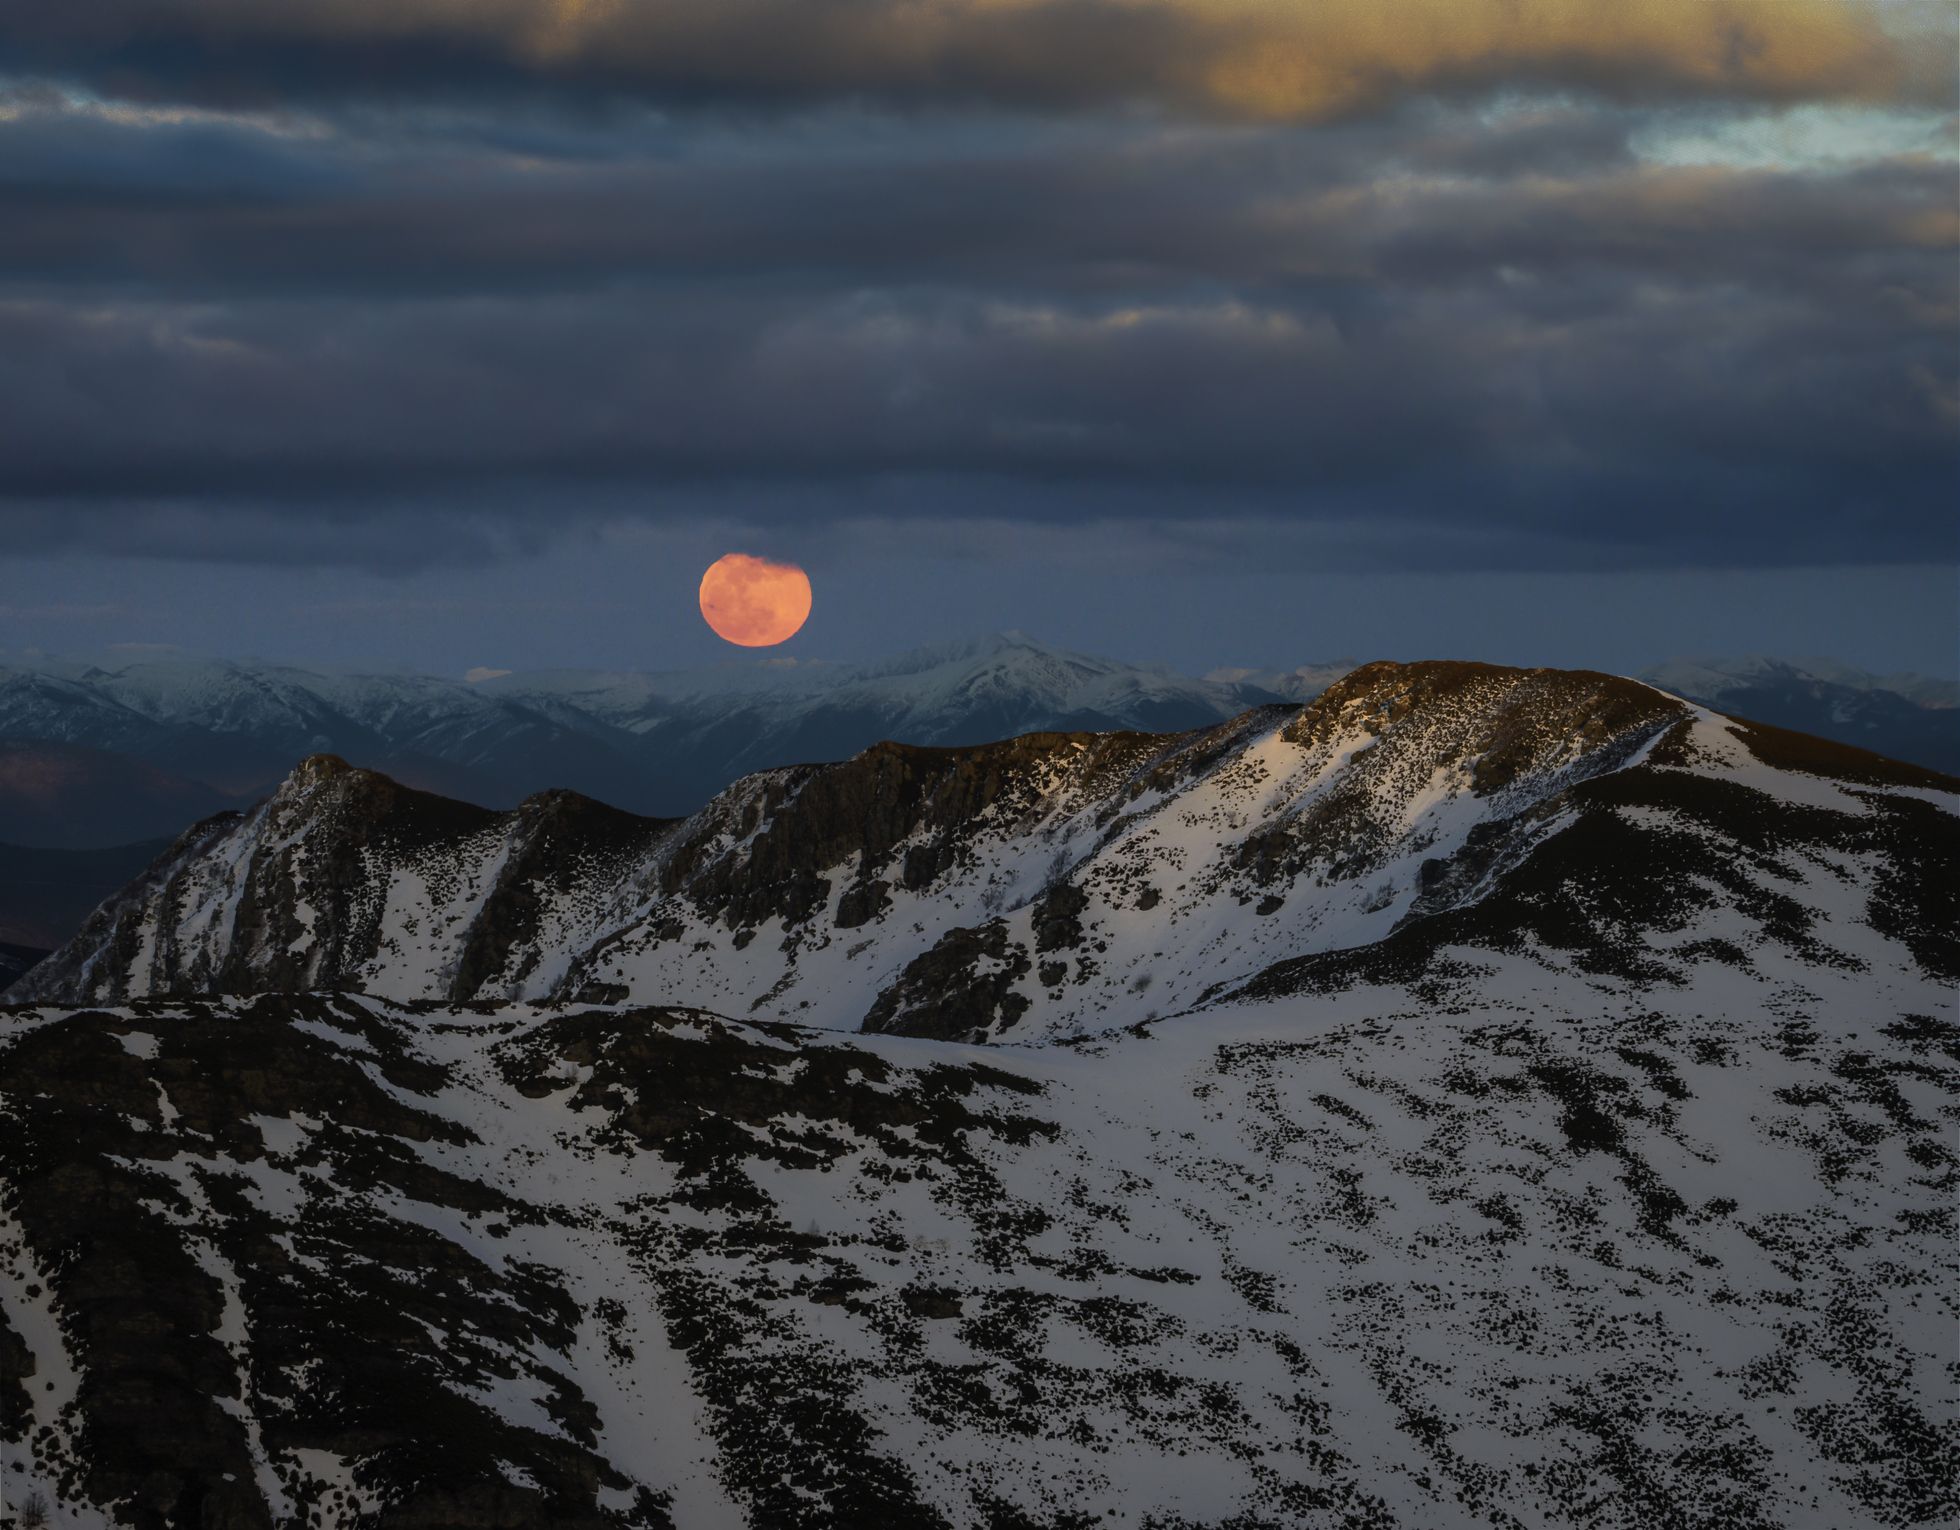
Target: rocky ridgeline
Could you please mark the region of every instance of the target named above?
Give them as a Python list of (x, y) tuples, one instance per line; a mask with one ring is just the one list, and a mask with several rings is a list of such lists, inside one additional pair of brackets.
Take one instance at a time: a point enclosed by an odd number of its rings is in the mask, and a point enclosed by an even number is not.
[[(1924, 797), (1951, 783), (1928, 772), (1710, 717), (1644, 685), (1597, 674), (1435, 663), (1363, 666), (1305, 708), (1271, 707), (1186, 734), (1035, 734), (967, 750), (879, 745), (841, 764), (787, 768), (747, 778), (687, 821), (638, 820), (566, 792), (545, 793), (502, 815), (441, 800), (324, 758), (309, 760), (264, 805), (199, 826), (12, 995), (80, 1004), (142, 996), (343, 990), (414, 1000), (647, 1000), (820, 1025), (967, 1040), (1081, 1034), (1192, 1006), (1289, 963), (1348, 962), (1336, 953), (1415, 951), (1444, 929), (1546, 950), (1589, 969), (1660, 971), (1693, 960), (1725, 960), (1754, 939), (1810, 941), (1813, 919), (1783, 888), (1796, 860), (1853, 856), (1878, 921), (1919, 918), (1951, 859), (1950, 817)], [(1750, 916), (1728, 947), (1654, 940), (1718, 899)], [(1810, 805), (1802, 785), (1820, 771), (1850, 781), (1830, 805)]]

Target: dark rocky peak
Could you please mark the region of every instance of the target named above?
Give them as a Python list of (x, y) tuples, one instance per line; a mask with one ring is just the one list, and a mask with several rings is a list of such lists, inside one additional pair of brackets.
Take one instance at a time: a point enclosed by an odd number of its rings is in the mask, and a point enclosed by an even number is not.
[(411, 788), (329, 753), (304, 758), (270, 796), (244, 814), (219, 814), (185, 835), (132, 885), (98, 911), (67, 948), (33, 975), (35, 986), (9, 997), (66, 994), (101, 1000), (143, 994), (245, 993), (367, 988), (375, 967), (413, 941), (429, 948), (426, 984), (442, 997), (470, 998), (487, 985), (496, 993), (537, 965), (547, 902), (591, 888), (630, 888), (636, 865), (673, 825), (639, 818), (569, 791), (546, 792), (503, 814)]
[(403, 785), (384, 773), (351, 765), (336, 755), (318, 754), (301, 761), (269, 799), (270, 817), (283, 835), (292, 833), (308, 819), (316, 819), (336, 836), (357, 843), (382, 842), (403, 853), (423, 852), (492, 831), (535, 854), (557, 861), (590, 854), (642, 849), (675, 826), (676, 821), (640, 817), (568, 789), (550, 789), (533, 794), (512, 810), (500, 812)]
[(409, 787), (380, 772), (351, 765), (339, 756), (321, 753), (303, 759), (268, 798), (271, 819), (285, 826), (308, 816), (330, 821), (336, 832), (360, 835), (376, 832), (392, 835), (408, 843), (423, 843), (480, 830), (503, 816), (491, 810)]
[(818, 873), (856, 857), (860, 885), (883, 879), (918, 891), (961, 860), (961, 846), (983, 817), (1003, 831), (1025, 826), (1068, 805), (1101, 796), (1117, 804), (1155, 768), (1219, 729), (1180, 735), (1034, 733), (973, 748), (939, 748), (883, 742), (839, 764), (789, 768), (748, 778), (688, 822), (662, 873), (662, 891), (685, 894), (738, 928), (780, 913), (793, 923), (813, 912), (829, 888)]
[(569, 789), (548, 789), (525, 798), (510, 815), (514, 831), (529, 838), (550, 837), (567, 848), (586, 850), (618, 848), (623, 842), (648, 842), (676, 829), (684, 820), (647, 817), (627, 812)]
[(308, 756), (298, 763), (285, 784), (289, 789), (304, 790), (354, 774), (356, 769), (340, 756), (323, 752)]
[(1476, 791), (1499, 790), (1525, 775), (1564, 764), (1590, 750), (1634, 732), (1649, 733), (1688, 714), (1685, 705), (1643, 683), (1590, 671), (1515, 668), (1457, 661), (1377, 662), (1356, 669), (1311, 702), (1288, 730), (1289, 739), (1308, 745), (1325, 742), (1360, 729), (1439, 764), (1451, 754), (1474, 764)]

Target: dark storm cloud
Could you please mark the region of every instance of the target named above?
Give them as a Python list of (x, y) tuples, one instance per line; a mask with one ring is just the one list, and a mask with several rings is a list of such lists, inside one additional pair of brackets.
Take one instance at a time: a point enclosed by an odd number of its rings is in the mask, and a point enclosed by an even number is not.
[(1943, 19), (1937, 7), (1876, 6), (1851, 0), (1679, 0), (1604, 8), (1594, 0), (1333, 0), (1303, 5), (1250, 0), (428, 0), (89, 0), (89, 4), (16, 6), (6, 20), (0, 62), (17, 73), (64, 76), (133, 96), (236, 103), (359, 95), (555, 91), (582, 96), (615, 93), (682, 102), (793, 103), (840, 98), (938, 106), (957, 99), (1053, 110), (1141, 102), (1229, 117), (1315, 120), (1419, 93), (1483, 90), (1497, 85), (1570, 86), (1626, 97), (1689, 96), (1888, 99), (1938, 93), (1951, 85), (1923, 53), (1928, 26), (1938, 47)]
[[(0, 505), (10, 548), (395, 567), (490, 560), (622, 515), (935, 522), (1219, 521), (1315, 528), (1354, 562), (1504, 566), (1881, 561), (1950, 558), (1955, 429), (1955, 218), (1950, 158), (1733, 166), (1653, 163), (1634, 144), (1683, 98), (1936, 98), (1951, 87), (1865, 8), (1806, 4), (1599, 7), (1546, 0), (1408, 8), (1103, 3), (773, 4), (101, 3), (0, 21), (0, 302)], [(680, 97), (796, 103), (832, 96), (1007, 101), (1022, 111), (934, 112), (836, 105), (761, 121), (666, 110)], [(1085, 110), (1139, 98), (1151, 112)]]
[(1302, 240), (1349, 249), (1367, 237), (1326, 195), (1337, 187), (1366, 188), (1385, 171), (1488, 175), (1487, 161), (1534, 173), (1624, 163), (1627, 121), (1610, 113), (1560, 112), (1556, 147), (1542, 121), (1477, 128), (1469, 153), (1463, 119), (1400, 121), (1299, 133), (1104, 133), (1065, 144), (992, 141), (981, 133), (920, 155), (915, 129), (890, 130), (866, 143), (825, 124), (799, 133), (799, 150), (771, 158), (732, 152), (622, 155), (622, 133), (604, 137), (610, 155), (549, 162), (443, 143), (413, 149), (193, 123), (131, 127), (71, 111), (26, 113), (0, 125), (0, 279), (108, 285), (188, 296), (301, 291), (385, 292), (539, 290), (717, 274), (812, 280), (935, 282), (951, 279), (1125, 286), (1161, 274), (1244, 281), (1313, 268)]
[(1065, 144), (963, 142), (923, 154), (909, 126), (865, 144), (805, 129), (794, 152), (553, 162), (445, 148), (404, 151), (362, 141), (172, 123), (133, 129), (71, 110), (0, 119), (0, 280), (112, 286), (180, 296), (315, 292), (561, 290), (625, 280), (768, 275), (778, 281), (1134, 285), (1167, 276), (1254, 283), (1335, 275), (1452, 281), (1505, 262), (1606, 263), (1686, 280), (1832, 279), (1836, 257), (1919, 251), (1931, 268), (1952, 240), (1950, 166), (1944, 161), (1894, 161), (1852, 171), (1757, 173), (1633, 164), (1625, 114), (1570, 109), (1491, 123), (1455, 114), (1300, 132), (1177, 133), (1141, 130)]
[[(893, 479), (988, 484), (1005, 513), (1175, 515), (1196, 509), (1325, 521), (1372, 518), (1391, 536), (1416, 536), (1425, 523), (1471, 522), (1499, 543), (1522, 535), (1648, 557), (1760, 561), (1939, 556), (1947, 552), (1952, 435), (1951, 314), (1930, 314), (1946, 249), (1866, 246), (1883, 286), (1792, 273), (1742, 289), (1714, 258), (1708, 280), (1662, 282), (1578, 237), (1517, 249), (1450, 225), (1421, 251), (1401, 209), (1388, 247), (1417, 276), (1391, 280), (1357, 266), (1323, 282), (1272, 281), (1260, 295), (1190, 283), (1145, 301), (993, 293), (966, 286), (753, 290), (736, 280), (376, 304), (354, 295), (218, 304), (153, 301), (0, 304), (0, 489), (18, 503), (172, 497), (299, 504), (373, 495), (384, 531), (407, 495), (450, 503), (489, 493), (484, 513), (524, 517), (523, 483), (560, 515), (617, 507), (616, 486), (638, 484), (647, 498), (769, 483), (802, 486), (801, 508), (849, 501), (849, 486)], [(44, 521), (44, 536), (89, 536), (87, 513)], [(912, 498), (911, 514), (945, 514), (953, 497), (930, 489)]]
[(1622, 119), (1564, 112), (1565, 135), (1549, 140), (1542, 123), (1314, 134), (1142, 135), (1065, 152), (1025, 148), (738, 161), (690, 160), (552, 165), (435, 153), (371, 164), (368, 147), (265, 142), (266, 134), (22, 121), (0, 124), (0, 280), (189, 298), (317, 293), (452, 295), (764, 277), (774, 286), (992, 284), (1005, 289), (1132, 290), (1186, 280), (1265, 286), (1298, 281), (1456, 283), (1501, 269), (1607, 266), (1669, 280), (1837, 284), (1846, 297), (1868, 274), (1842, 261), (1892, 261), (1919, 288), (1939, 273), (1952, 241), (1951, 169), (1943, 163), (1886, 164), (1853, 172), (1752, 174), (1630, 165)]

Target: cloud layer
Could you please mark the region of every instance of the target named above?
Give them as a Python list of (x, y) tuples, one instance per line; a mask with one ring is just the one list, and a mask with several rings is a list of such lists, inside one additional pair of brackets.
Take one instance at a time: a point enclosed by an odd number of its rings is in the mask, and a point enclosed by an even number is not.
[(1326, 0), (1311, 4), (1266, 0), (281, 0), (91, 0), (90, 5), (32, 7), (9, 21), (9, 50), (24, 69), (65, 74), (160, 98), (239, 102), (346, 93), (371, 95), (536, 88), (702, 102), (797, 103), (843, 96), (914, 105), (979, 100), (1021, 108), (1070, 109), (1140, 102), (1234, 118), (1309, 120), (1375, 107), (1408, 94), (1473, 92), (1514, 83), (1572, 86), (1626, 99), (1709, 95), (1771, 99), (1940, 97), (1949, 84), (1923, 52), (1939, 39), (1939, 8), (1852, 0), (1655, 0), (1605, 7), (1592, 0)]
[[(583, 521), (715, 511), (765, 519), (1317, 522), (1373, 561), (1594, 567), (1942, 560), (1955, 556), (1950, 500), (1957, 435), (1953, 68), (1936, 9), (1787, 0), (1600, 6), (1563, 0), (1312, 6), (1232, 0), (648, 0), (104, 1), (12, 11), (0, 26), (0, 348), (0, 505), (14, 545), (383, 563), (411, 544), (425, 557), (477, 558)], [(1772, 146), (1747, 164), (1699, 149), (1741, 122)], [(1791, 109), (1831, 113), (1821, 136), (1775, 135)]]

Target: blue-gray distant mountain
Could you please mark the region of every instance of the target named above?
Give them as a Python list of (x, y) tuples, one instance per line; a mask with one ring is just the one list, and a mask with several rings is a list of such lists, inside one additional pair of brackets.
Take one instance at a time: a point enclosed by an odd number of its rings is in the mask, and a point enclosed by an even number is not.
[(29, 738), (0, 738), (0, 844), (19, 844), (50, 851), (93, 852), (142, 840), (173, 837), (182, 828), (221, 809), (246, 806), (255, 794), (235, 796), (157, 766), (146, 759), (101, 748)]
[(637, 813), (674, 817), (692, 811), (741, 775), (781, 765), (844, 758), (881, 739), (936, 746), (976, 743), (1033, 731), (1172, 731), (1215, 723), (1275, 697), (1255, 685), (1199, 679), (1052, 648), (1016, 632), (859, 665), (755, 660), (694, 671), (616, 673), (576, 671), (501, 674), (479, 681), (399, 674), (331, 674), (275, 664), (175, 657), (112, 664), (47, 661), (34, 668), (0, 668), (0, 740), (96, 750), (195, 785), (182, 804), (159, 800), (146, 818), (126, 790), (112, 793), (128, 821), (103, 839), (104, 792), (92, 790), (26, 804), (12, 800), (0, 776), (0, 824), (14, 841), (46, 845), (98, 844), (178, 831), (232, 796), (255, 798), (279, 783), (299, 758), (327, 751), (420, 788), (499, 808), (549, 787), (570, 787)]
[(1777, 660), (1760, 656), (1729, 659), (1677, 660), (1645, 671), (1641, 677), (1671, 692), (1717, 708), (1726, 713), (1838, 741), (1949, 773), (1960, 773), (1960, 683), (1914, 674), (1878, 675), (1828, 659)]

